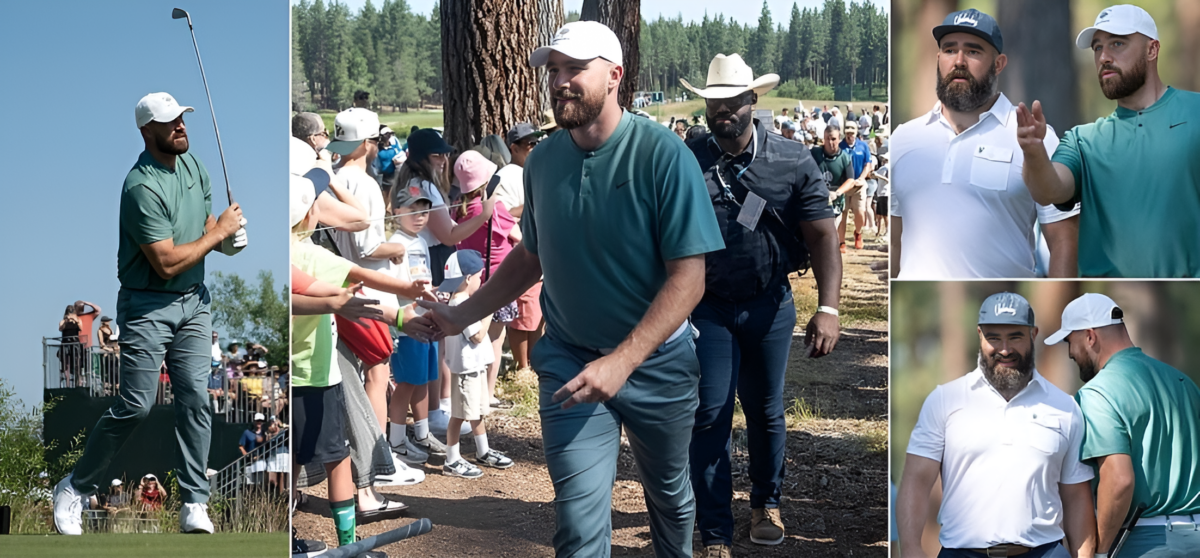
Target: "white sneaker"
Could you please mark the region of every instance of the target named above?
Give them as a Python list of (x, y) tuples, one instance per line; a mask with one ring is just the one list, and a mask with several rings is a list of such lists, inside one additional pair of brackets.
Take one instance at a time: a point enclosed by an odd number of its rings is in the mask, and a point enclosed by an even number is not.
[(181, 532), (186, 533), (203, 533), (212, 534), (214, 531), (214, 527), (206, 511), (207, 505), (198, 503), (185, 503), (180, 512)]
[(421, 465), (427, 462), (429, 458), (429, 454), (421, 448), (413, 443), (406, 434), (403, 442), (399, 444), (390, 446), (393, 454), (408, 465)]
[(423, 470), (413, 468), (409, 467), (393, 453), (393, 462), (396, 469), (396, 473), (388, 476), (377, 475), (375, 478), (374, 486), (404, 486), (417, 484), (425, 480), (425, 474)]
[(73, 474), (69, 474), (56, 485), (53, 491), (54, 512), (53, 517), (55, 526), (59, 533), (65, 535), (82, 535), (82, 508), (83, 494), (76, 490), (71, 484)]

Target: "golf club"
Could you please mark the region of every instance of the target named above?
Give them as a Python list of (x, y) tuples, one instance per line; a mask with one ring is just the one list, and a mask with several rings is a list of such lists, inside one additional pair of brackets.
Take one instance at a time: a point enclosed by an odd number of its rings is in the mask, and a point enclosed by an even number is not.
[(360, 555), (368, 551), (412, 537), (427, 533), (432, 529), (432, 522), (425, 517), (415, 522), (396, 529), (365, 538), (349, 545), (333, 548), (321, 555), (327, 558), (352, 558)]
[(226, 167), (221, 140), (214, 109), (199, 51), (194, 32), (193, 24), (187, 11), (177, 8), (173, 8), (172, 15), (172, 19), (186, 19), (191, 33), (192, 38), (201, 75), (212, 117), (214, 129), (217, 141), (224, 179), (225, 179), (228, 201), (231, 206), (234, 202)]

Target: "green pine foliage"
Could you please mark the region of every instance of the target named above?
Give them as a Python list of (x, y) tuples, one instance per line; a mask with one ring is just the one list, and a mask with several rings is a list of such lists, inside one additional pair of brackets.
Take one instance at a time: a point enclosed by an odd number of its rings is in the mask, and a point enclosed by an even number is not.
[(236, 274), (212, 272), (208, 284), (211, 290), (213, 323), (223, 329), (233, 338), (245, 344), (251, 342), (264, 346), (268, 351), (266, 359), (270, 366), (287, 366), (290, 350), (288, 346), (289, 334), (289, 293), (286, 285), (276, 290), (272, 272), (268, 270), (259, 271), (257, 284), (251, 284)]

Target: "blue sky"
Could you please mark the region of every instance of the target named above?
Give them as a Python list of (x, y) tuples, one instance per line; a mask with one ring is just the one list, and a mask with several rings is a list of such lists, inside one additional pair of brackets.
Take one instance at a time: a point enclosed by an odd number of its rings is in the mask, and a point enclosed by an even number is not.
[(5, 110), (7, 131), (0, 138), (0, 149), (8, 158), (0, 260), (7, 272), (0, 275), (0, 304), (6, 315), (0, 323), (1, 376), (27, 405), (42, 399), (41, 337), (54, 336), (64, 307), (78, 298), (95, 302), (115, 319), (119, 194), (125, 176), (144, 147), (133, 117), (135, 104), (145, 94), (164, 90), (196, 111), (185, 116), (192, 152), (206, 164), (213, 181), (214, 214), (228, 206), (211, 117), (186, 21), (170, 19), (173, 6), (190, 10), (219, 124), (233, 192), (248, 221), (249, 247), (235, 258), (212, 253), (207, 259), (207, 271), (233, 272), (253, 279), (260, 269), (273, 269), (278, 282), (287, 277), (286, 142), (289, 133), (288, 8), (287, 1), (141, 1), (103, 2), (74, 1), (6, 3), (0, 26), (0, 50), (6, 54), (0, 68), (6, 78), (0, 93), (0, 104)]
[[(761, 0), (756, 0), (737, 4), (724, 0), (641, 0), (642, 16), (649, 20), (657, 19), (660, 15), (670, 19), (680, 14), (685, 21), (701, 20), (706, 10), (709, 15), (723, 14), (727, 17), (741, 22), (756, 25), (761, 11)], [(775, 24), (783, 23), (785, 27), (794, 3), (802, 9), (822, 6), (825, 0), (766, 0)], [(428, 16), (437, 0), (406, 0), (411, 10)], [(564, 11), (580, 11), (584, 0), (563, 0)], [(367, 0), (346, 0), (338, 2), (348, 6), (352, 13), (357, 13)], [(885, 11), (890, 10), (890, 3), (886, 0), (869, 0), (877, 6), (882, 6)], [(373, 5), (377, 8), (382, 5), (382, 0), (372, 0)], [(299, 4), (299, 0), (291, 0), (291, 5)]]

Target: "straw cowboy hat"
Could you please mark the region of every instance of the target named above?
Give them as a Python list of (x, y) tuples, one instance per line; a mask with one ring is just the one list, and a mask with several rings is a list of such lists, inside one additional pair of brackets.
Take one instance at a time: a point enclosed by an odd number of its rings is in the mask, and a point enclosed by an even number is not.
[(747, 91), (753, 90), (757, 95), (761, 95), (773, 89), (779, 83), (779, 76), (775, 74), (766, 74), (754, 79), (752, 70), (737, 53), (727, 56), (723, 54), (717, 54), (710, 64), (707, 79), (707, 87), (703, 89), (696, 88), (684, 79), (680, 78), (681, 84), (700, 97), (708, 99), (721, 99), (735, 97)]

